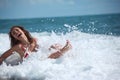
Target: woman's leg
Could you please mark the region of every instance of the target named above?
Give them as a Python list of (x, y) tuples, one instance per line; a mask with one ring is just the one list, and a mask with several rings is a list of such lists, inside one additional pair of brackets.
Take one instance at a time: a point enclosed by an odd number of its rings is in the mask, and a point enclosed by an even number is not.
[(60, 57), (61, 56), (70, 49), (71, 49), (72, 46), (71, 45), (69, 41), (67, 39), (67, 41), (64, 47), (60, 49), (61, 48), (57, 46), (53, 46), (50, 48), (53, 48), (59, 50), (51, 54), (48, 58), (50, 58), (55, 59)]

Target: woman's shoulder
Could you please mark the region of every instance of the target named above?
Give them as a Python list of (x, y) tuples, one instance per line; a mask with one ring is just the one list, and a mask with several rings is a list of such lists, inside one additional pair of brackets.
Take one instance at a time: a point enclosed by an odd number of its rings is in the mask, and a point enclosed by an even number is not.
[(20, 45), (16, 45), (14, 46), (9, 49), (9, 50), (13, 52), (13, 51), (17, 51), (19, 49)]
[(33, 38), (33, 43), (37, 43), (38, 41), (38, 39), (37, 38)]
[(37, 38), (33, 38), (34, 42), (35, 41), (39, 40)]
[(22, 44), (18, 44), (14, 46), (13, 45), (12, 49), (17, 50), (19, 50), (22, 46)]

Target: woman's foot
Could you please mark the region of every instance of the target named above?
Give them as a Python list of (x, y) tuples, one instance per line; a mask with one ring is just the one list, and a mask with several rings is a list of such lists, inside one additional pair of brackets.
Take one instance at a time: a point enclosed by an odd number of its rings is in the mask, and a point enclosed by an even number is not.
[(50, 51), (51, 49), (60, 50), (62, 47), (62, 45), (57, 43), (58, 44), (51, 45), (49, 49)]
[(61, 53), (63, 54), (67, 51), (71, 49), (72, 47), (69, 41), (70, 40), (67, 40), (65, 46), (61, 49), (60, 50)]

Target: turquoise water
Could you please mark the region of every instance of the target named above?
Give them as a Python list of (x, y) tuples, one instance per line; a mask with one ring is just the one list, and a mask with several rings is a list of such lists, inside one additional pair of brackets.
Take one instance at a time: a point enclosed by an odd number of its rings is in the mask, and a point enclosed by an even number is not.
[(24, 19), (12, 19), (0, 20), (0, 33), (8, 33), (9, 30), (11, 26), (15, 25), (19, 25), (23, 26), (28, 30), (32, 32), (51, 32), (53, 31), (57, 33), (62, 33), (60, 32), (64, 33), (69, 32), (75, 30), (88, 33), (103, 34), (116, 35), (120, 35), (120, 14), (109, 14), (107, 15), (100, 15), (84, 16), (79, 16), (63, 17), (58, 17), (44, 18), (40, 18)]

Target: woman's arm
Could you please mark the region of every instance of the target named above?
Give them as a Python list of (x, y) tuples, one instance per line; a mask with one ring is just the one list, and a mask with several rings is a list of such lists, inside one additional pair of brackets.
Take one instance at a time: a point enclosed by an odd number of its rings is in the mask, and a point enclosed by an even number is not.
[(13, 53), (14, 50), (15, 52), (15, 47), (12, 48), (3, 53), (0, 57), (0, 63), (1, 65), (3, 61)]
[(38, 51), (36, 50), (40, 47), (39, 46), (37, 43), (37, 39), (35, 38), (33, 38), (33, 41), (30, 45), (30, 46), (29, 50), (32, 51)]

